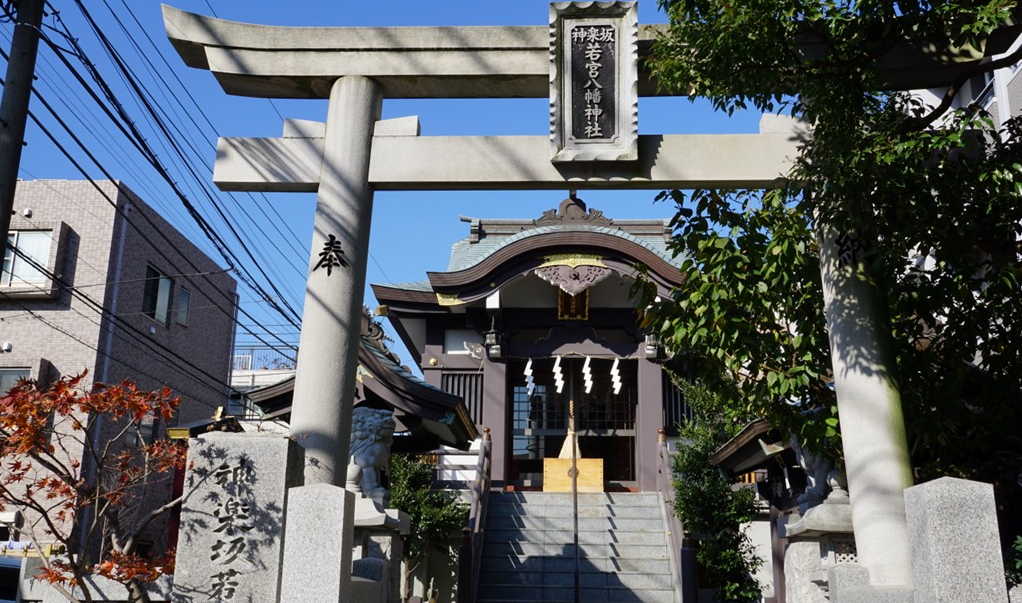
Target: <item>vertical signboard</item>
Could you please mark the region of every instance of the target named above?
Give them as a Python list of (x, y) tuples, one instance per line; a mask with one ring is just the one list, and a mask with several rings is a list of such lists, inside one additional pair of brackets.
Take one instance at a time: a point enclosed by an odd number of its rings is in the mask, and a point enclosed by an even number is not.
[(638, 32), (636, 2), (554, 2), (550, 9), (550, 57), (551, 156), (553, 162), (592, 161), (637, 161), (637, 141), (638, 99), (637, 94)]

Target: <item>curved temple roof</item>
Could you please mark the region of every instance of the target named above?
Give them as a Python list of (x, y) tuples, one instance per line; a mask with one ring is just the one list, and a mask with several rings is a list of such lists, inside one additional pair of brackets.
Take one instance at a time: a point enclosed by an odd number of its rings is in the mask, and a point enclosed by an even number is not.
[[(364, 336), (360, 340), (359, 357), (361, 380), (360, 394), (356, 395), (356, 405), (367, 404), (377, 407), (387, 407), (393, 410), (398, 431), (409, 431), (412, 438), (399, 438), (395, 441), (405, 447), (426, 450), (434, 448), (439, 443), (465, 449), (479, 436), (461, 398), (443, 391), (423, 381), (403, 367), (372, 338)], [(293, 376), (285, 381), (249, 392), (250, 399), (268, 414), (277, 417), (289, 415), (292, 403), (295, 381)]]
[(543, 216), (534, 220), (488, 220), (461, 218), (470, 224), (470, 236), (453, 244), (448, 272), (428, 272), (429, 282), (373, 285), (379, 300), (392, 299), (398, 290), (407, 301), (436, 302), (436, 294), (459, 294), (463, 302), (487, 294), (492, 284), (518, 273), (521, 269), (530, 270), (541, 263), (545, 255), (586, 251), (607, 256), (614, 269), (629, 276), (634, 273), (636, 263), (647, 267), (652, 278), (665, 287), (680, 283), (679, 269), (684, 257), (675, 257), (669, 248), (670, 228), (667, 220), (610, 220), (597, 210), (587, 210), (584, 202), (573, 197), (563, 201), (558, 209), (545, 212)]

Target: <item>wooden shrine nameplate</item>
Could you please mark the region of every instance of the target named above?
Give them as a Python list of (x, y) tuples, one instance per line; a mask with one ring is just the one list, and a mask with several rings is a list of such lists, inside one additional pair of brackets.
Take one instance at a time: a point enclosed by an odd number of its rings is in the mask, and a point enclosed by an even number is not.
[[(572, 492), (572, 480), (569, 474), (573, 461), (569, 458), (544, 458), (543, 491), (548, 492)], [(576, 460), (579, 473), (577, 483), (578, 492), (604, 492), (604, 474), (603, 459), (581, 458)]]

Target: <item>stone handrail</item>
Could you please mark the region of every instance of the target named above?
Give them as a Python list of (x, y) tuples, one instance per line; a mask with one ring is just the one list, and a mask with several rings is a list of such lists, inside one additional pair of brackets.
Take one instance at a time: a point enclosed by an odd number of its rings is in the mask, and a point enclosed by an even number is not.
[(491, 458), (492, 442), (489, 428), (484, 428), (476, 470), (475, 479), (471, 487), (471, 501), (468, 525), (463, 531), (463, 536), (459, 551), (458, 563), (459, 569), (458, 578), (457, 603), (474, 603), (476, 599), (486, 517), (488, 497), (491, 485)]
[(696, 580), (695, 552), (685, 538), (683, 526), (674, 513), (674, 495), (672, 461), (671, 454), (664, 431), (660, 428), (657, 443), (658, 450), (657, 459), (657, 488), (660, 495), (662, 513), (667, 530), (672, 578), (675, 589), (675, 599), (681, 603), (694, 603), (697, 597)]

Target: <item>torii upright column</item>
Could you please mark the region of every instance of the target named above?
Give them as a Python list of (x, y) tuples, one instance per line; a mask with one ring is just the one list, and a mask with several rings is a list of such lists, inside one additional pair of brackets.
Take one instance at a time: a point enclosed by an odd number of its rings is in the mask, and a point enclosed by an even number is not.
[(305, 485), (324, 483), (344, 487), (349, 446), (353, 399), (356, 387), (357, 354), (361, 325), (373, 199), (373, 190), (368, 181), (372, 136), (375, 123), (380, 117), (382, 97), (377, 83), (362, 76), (347, 76), (336, 80), (331, 89), (313, 234), (290, 427), (291, 433), (306, 452)]
[(869, 273), (864, 250), (853, 237), (843, 233), (817, 219), (823, 292), (851, 507), (852, 521), (859, 563), (869, 570), (871, 584), (875, 586), (910, 586), (912, 579), (909, 536), (904, 491), (913, 484), (901, 398), (894, 372), (895, 363), (890, 348), (885, 303)]

